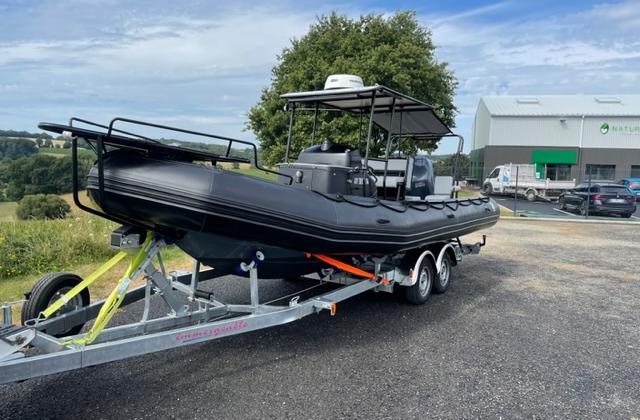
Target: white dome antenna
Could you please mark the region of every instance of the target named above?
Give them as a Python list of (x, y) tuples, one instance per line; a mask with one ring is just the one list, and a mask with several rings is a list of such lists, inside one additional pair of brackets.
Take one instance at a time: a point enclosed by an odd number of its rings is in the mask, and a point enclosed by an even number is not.
[(324, 86), (324, 90), (339, 89), (352, 88), (356, 88), (363, 87), (364, 85), (362, 78), (356, 75), (342, 74), (334, 74), (336, 75), (331, 75), (327, 78)]

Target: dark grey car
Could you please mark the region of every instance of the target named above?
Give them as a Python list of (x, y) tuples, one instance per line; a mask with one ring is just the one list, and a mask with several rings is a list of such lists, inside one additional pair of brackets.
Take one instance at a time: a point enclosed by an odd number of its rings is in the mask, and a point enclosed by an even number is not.
[(590, 187), (585, 182), (561, 194), (558, 201), (561, 210), (573, 210), (578, 211), (583, 215), (589, 214), (618, 215), (622, 217), (628, 218), (635, 212), (636, 208), (635, 198), (628, 190), (625, 186), (619, 184), (601, 183), (592, 183)]

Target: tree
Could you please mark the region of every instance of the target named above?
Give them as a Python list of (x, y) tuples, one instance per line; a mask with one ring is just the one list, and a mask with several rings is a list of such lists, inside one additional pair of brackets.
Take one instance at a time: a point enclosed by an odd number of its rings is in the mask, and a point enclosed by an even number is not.
[[(12, 161), (5, 171), (3, 179), (7, 184), (6, 195), (9, 200), (19, 201), (24, 195), (45, 194), (59, 194), (72, 191), (72, 160), (70, 156), (65, 156), (60, 158), (42, 154), (38, 154)], [(80, 156), (78, 164), (80, 189), (86, 185), (86, 176), (92, 164), (91, 159)]]
[(17, 159), (24, 156), (28, 156), (37, 153), (37, 148), (34, 142), (29, 140), (19, 139), (0, 139), (0, 159), (4, 158), (13, 159)]
[(66, 201), (57, 195), (51, 195), (39, 194), (26, 196), (20, 201), (16, 210), (17, 217), (22, 220), (33, 219), (51, 219), (64, 218), (70, 211), (70, 207)]
[[(438, 159), (434, 159), (433, 164), (435, 176), (453, 176), (453, 171), (455, 155), (451, 155)], [(468, 155), (461, 154), (458, 158), (458, 170), (457, 175), (458, 179), (464, 179), (469, 176), (471, 161)]]
[(44, 143), (44, 147), (48, 148), (52, 148), (53, 147), (53, 143), (51, 139), (45, 139)]
[[(322, 16), (310, 28), (308, 33), (300, 39), (293, 40), (290, 46), (284, 49), (279, 57), (279, 63), (273, 68), (271, 85), (263, 90), (259, 102), (249, 110), (247, 128), (252, 129), (260, 142), (265, 161), (270, 164), (283, 160), (288, 130), (288, 113), (282, 109), (285, 103), (279, 96), (288, 92), (322, 89), (327, 75), (342, 73), (361, 75), (366, 85), (378, 83), (420, 99), (434, 106), (437, 114), (449, 125), (453, 125), (456, 110), (453, 104), (453, 96), (457, 81), (445, 63), (439, 63), (434, 56), (435, 47), (429, 30), (419, 25), (413, 12), (399, 12), (388, 18), (381, 15), (366, 15), (354, 20), (334, 13), (328, 16)], [(320, 113), (317, 133), (326, 138), (356, 147), (358, 142), (358, 119), (350, 115), (338, 115), (334, 113)], [(313, 119), (311, 113), (297, 114), (292, 143), (292, 151), (294, 155), (308, 145), (308, 137), (303, 137), (300, 133), (310, 133)], [(427, 150), (433, 150), (438, 142), (432, 141), (405, 142), (398, 147), (405, 152), (413, 152), (418, 147)], [(373, 154), (379, 154), (384, 134), (377, 128), (374, 137), (379, 142), (373, 145)]]

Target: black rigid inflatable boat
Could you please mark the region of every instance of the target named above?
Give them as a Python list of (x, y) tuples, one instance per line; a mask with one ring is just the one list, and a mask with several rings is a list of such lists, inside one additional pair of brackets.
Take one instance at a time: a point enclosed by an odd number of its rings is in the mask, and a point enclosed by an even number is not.
[[(499, 216), (498, 206), (489, 197), (458, 198), (451, 188), (444, 194), (436, 194), (430, 161), (421, 155), (391, 159), (388, 151), (393, 140), (410, 134), (414, 137), (439, 138), (451, 135), (450, 131), (435, 115), (431, 106), (381, 86), (365, 88), (307, 92), (284, 95), (291, 106), (300, 103), (319, 103), (323, 106), (370, 113), (370, 126), (373, 122), (389, 132), (386, 154), (383, 158), (370, 158), (368, 143), (364, 160), (359, 151), (328, 141), (302, 150), (296, 162), (288, 162), (289, 144), (285, 163), (279, 165), (277, 182), (218, 168), (217, 163), (239, 161), (229, 156), (231, 142), (247, 143), (238, 140), (125, 119), (116, 119), (107, 127), (85, 121), (81, 122), (108, 129), (104, 132), (68, 125), (41, 123), (39, 128), (68, 135), (74, 142), (74, 158), (76, 154), (76, 140), (81, 137), (94, 147), (98, 158), (87, 178), (87, 191), (98, 210), (90, 210), (110, 219), (160, 233), (198, 260), (215, 268), (220, 275), (235, 272), (241, 261), (247, 261), (258, 249), (268, 256), (259, 269), (262, 278), (288, 277), (315, 272), (325, 266), (305, 253), (325, 254), (344, 259), (362, 256), (390, 257), (462, 236), (495, 224)], [(168, 145), (113, 128), (115, 121), (121, 121), (228, 140), (227, 156)], [(405, 115), (404, 126), (393, 119), (396, 112)], [(359, 102), (359, 107), (353, 107), (354, 96)], [(289, 137), (290, 144), (293, 121), (292, 115)], [(458, 151), (463, 150), (461, 137)]]
[[(438, 201), (401, 203), (369, 197), (330, 195), (293, 187), (209, 166), (150, 158), (133, 153), (118, 152), (104, 158), (104, 193), (100, 195), (96, 166), (90, 171), (87, 186), (90, 196), (105, 213), (118, 217), (129, 218), (151, 224), (155, 230), (175, 231), (177, 244), (190, 254), (215, 267), (219, 265), (216, 259), (232, 259), (237, 265), (239, 245), (245, 258), (250, 250), (264, 245), (298, 251), (331, 254), (363, 254), (384, 255), (467, 234), (494, 224), (498, 216), (497, 206), (487, 198), (463, 199), (443, 199)], [(221, 248), (212, 252), (215, 243)]]

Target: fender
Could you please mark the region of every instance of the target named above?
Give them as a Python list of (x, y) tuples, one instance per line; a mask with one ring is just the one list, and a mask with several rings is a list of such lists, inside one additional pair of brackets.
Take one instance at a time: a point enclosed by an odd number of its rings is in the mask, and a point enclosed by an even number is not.
[(409, 283), (405, 286), (412, 286), (417, 282), (418, 276), (419, 268), (424, 258), (428, 256), (431, 258), (435, 266), (436, 274), (439, 274), (442, 265), (442, 261), (447, 250), (449, 247), (455, 254), (455, 247), (450, 243), (446, 243), (441, 249), (439, 253), (437, 259), (434, 255), (430, 250), (424, 251), (417, 260), (413, 268), (412, 274)]
[(411, 277), (408, 285), (406, 286), (412, 286), (417, 282), (419, 271), (420, 266), (425, 257), (429, 256), (435, 264), (436, 262), (435, 255), (434, 257), (433, 253), (429, 250), (423, 252), (417, 260), (412, 271)]
[[(440, 274), (439, 273), (441, 269), (443, 259), (447, 249), (449, 248), (453, 251), (455, 256), (455, 249), (451, 243), (447, 243), (441, 249), (436, 262), (436, 274)], [(455, 261), (453, 261), (451, 265), (455, 265)]]

